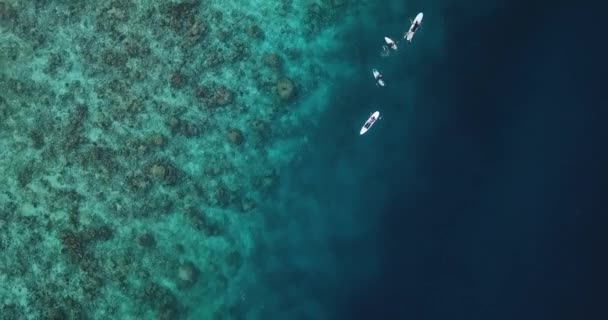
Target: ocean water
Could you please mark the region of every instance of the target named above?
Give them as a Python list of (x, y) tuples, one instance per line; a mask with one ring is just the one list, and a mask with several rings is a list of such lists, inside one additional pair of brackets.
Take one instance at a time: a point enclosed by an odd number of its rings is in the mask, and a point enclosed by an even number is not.
[[(296, 243), (284, 249), (285, 272), (268, 276), (277, 279), (280, 291), (306, 292), (292, 300), (292, 305), (305, 306), (312, 296), (329, 315), (317, 317), (303, 312), (301, 318), (370, 319), (537, 319), (605, 318), (602, 305), (606, 258), (601, 252), (606, 239), (601, 226), (605, 225), (607, 179), (605, 143), (606, 98), (600, 86), (605, 73), (605, 46), (596, 44), (601, 32), (596, 24), (599, 8), (555, 2), (431, 2), (399, 1), (368, 8), (352, 29), (343, 50), (361, 75), (339, 83), (310, 150), (282, 183), (283, 193), (277, 198), (299, 225), (279, 237)], [(386, 58), (379, 57), (376, 45), (383, 35), (394, 36), (411, 15), (424, 10), (424, 24), (412, 45), (400, 44), (400, 51)], [(358, 138), (355, 134), (363, 118), (373, 110), (380, 110), (383, 117), (367, 135)], [(377, 67), (384, 73), (388, 88), (373, 88), (367, 75), (371, 67)], [(310, 205), (309, 197), (317, 199), (317, 205)]]
[[(82, 1), (27, 2), (0, 0), (0, 319), (605, 319), (605, 234), (608, 182), (605, 121), (608, 115), (603, 79), (606, 74), (600, 4), (587, 5), (562, 2), (297, 0), (289, 1), (112, 1), (99, 5)], [(383, 55), (382, 36), (400, 40), (410, 18), (422, 10), (426, 16), (412, 43), (398, 42), (398, 51)], [(378, 109), (382, 117), (365, 136), (357, 134), (368, 115)], [(373, 67), (383, 72), (387, 87), (378, 88), (370, 74)]]

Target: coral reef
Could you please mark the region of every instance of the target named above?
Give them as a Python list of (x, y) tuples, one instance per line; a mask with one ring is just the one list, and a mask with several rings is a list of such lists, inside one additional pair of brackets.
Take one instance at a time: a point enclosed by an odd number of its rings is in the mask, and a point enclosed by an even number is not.
[(235, 311), (243, 281), (255, 275), (255, 271), (247, 268), (247, 258), (263, 238), (258, 235), (268, 219), (260, 208), (279, 182), (277, 168), (289, 164), (301, 142), (293, 138), (309, 122), (300, 121), (317, 101), (309, 102), (309, 107), (289, 108), (292, 102), (305, 104), (305, 93), (316, 91), (319, 64), (332, 65), (313, 54), (319, 50), (306, 41), (315, 36), (328, 38), (323, 47), (336, 41), (330, 29), (323, 36), (320, 31), (332, 21), (332, 4), (324, 2), (311, 8), (309, 0), (279, 1), (259, 1), (179, 0), (160, 3), (113, 0), (101, 3), (81, 1), (0, 1), (0, 148), (3, 152), (0, 170), (0, 251), (10, 259), (0, 259), (0, 319), (174, 319), (249, 318)]

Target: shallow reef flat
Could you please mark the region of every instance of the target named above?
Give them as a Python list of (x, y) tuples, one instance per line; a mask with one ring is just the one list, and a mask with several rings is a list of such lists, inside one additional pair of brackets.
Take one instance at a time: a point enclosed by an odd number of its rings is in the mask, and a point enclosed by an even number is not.
[(281, 168), (290, 162), (306, 143), (305, 128), (314, 124), (325, 107), (332, 80), (349, 71), (332, 59), (341, 25), (348, 23), (348, 1), (276, 0), (103, 1), (30, 1), (0, 0), (0, 271), (0, 319), (240, 319), (248, 312), (239, 304), (245, 299), (240, 284), (255, 282), (256, 272), (248, 258), (262, 240), (269, 219), (261, 208), (279, 182)]

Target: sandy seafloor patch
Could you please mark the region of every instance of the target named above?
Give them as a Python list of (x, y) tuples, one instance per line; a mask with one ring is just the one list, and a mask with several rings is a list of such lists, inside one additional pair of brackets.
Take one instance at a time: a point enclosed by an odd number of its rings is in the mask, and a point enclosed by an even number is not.
[[(238, 306), (247, 298), (242, 288), (256, 283), (256, 269), (249, 266), (249, 256), (262, 241), (269, 221), (261, 208), (266, 196), (275, 189), (281, 169), (290, 162), (307, 143), (306, 129), (312, 128), (327, 107), (327, 96), (334, 82), (352, 72), (334, 53), (340, 44), (340, 34), (358, 5), (344, 1), (296, 0), (292, 1), (210, 0), (193, 1), (40, 1), (32, 2), (0, 0), (0, 173), (0, 303), (3, 319), (209, 319), (252, 318), (261, 313)], [(276, 86), (281, 80), (288, 91), (290, 80), (295, 86), (294, 97), (280, 99)]]

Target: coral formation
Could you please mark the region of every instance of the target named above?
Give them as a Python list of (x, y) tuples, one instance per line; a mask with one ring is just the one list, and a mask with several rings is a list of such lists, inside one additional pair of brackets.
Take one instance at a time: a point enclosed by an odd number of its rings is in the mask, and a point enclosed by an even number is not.
[(212, 107), (222, 107), (232, 103), (234, 97), (234, 93), (225, 86), (223, 85), (214, 84), (210, 86), (201, 86), (196, 89), (195, 95), (203, 102), (205, 106)]
[(279, 69), (281, 68), (283, 63), (281, 59), (277, 54), (267, 53), (263, 55), (262, 60), (262, 61), (265, 65), (274, 69)]
[(295, 95), (296, 94), (296, 90), (295, 85), (292, 80), (286, 77), (283, 77), (277, 81), (276, 88), (276, 90), (279, 96), (282, 100), (287, 101), (291, 100)]
[[(179, 0), (160, 3), (112, 0), (102, 3), (79, 1), (0, 1), (0, 149), (4, 152), (0, 167), (0, 250), (12, 259), (1, 259), (0, 319), (206, 319), (233, 316), (238, 319), (251, 318), (234, 310), (243, 281), (256, 273), (247, 267), (247, 259), (263, 239), (258, 234), (269, 218), (262, 213), (263, 203), (279, 181), (276, 169), (289, 164), (302, 141), (293, 139), (305, 123), (300, 120), (310, 108), (288, 108), (286, 102), (304, 103), (305, 92), (315, 92), (318, 64), (330, 65), (312, 54), (320, 50), (307, 41), (331, 21), (331, 4), (309, 7), (310, 0), (260, 1)], [(336, 39), (328, 29), (326, 34), (325, 47)]]
[(199, 212), (191, 207), (186, 213), (186, 214), (194, 228), (202, 232), (208, 236), (220, 236), (224, 231), (220, 223), (207, 216), (204, 212)]
[(109, 226), (100, 226), (102, 227), (88, 229), (78, 232), (74, 232), (67, 230), (60, 235), (60, 239), (63, 245), (63, 252), (68, 255), (71, 261), (75, 263), (86, 263), (88, 246), (98, 241), (106, 241), (112, 239), (113, 231)]
[(147, 172), (148, 180), (153, 181), (157, 181), (169, 186), (172, 186), (178, 183), (179, 177), (179, 173), (177, 168), (172, 164), (168, 161), (164, 160), (158, 160), (151, 163), (147, 166)]
[(195, 137), (199, 136), (202, 132), (202, 125), (198, 125), (192, 122), (175, 117), (170, 117), (167, 124), (173, 134), (179, 134), (188, 137)]
[(187, 79), (185, 75), (183, 73), (179, 72), (175, 72), (171, 74), (170, 79), (170, 84), (172, 88), (176, 89), (180, 89), (184, 87), (187, 83)]
[(232, 128), (227, 133), (227, 137), (230, 143), (234, 145), (241, 145), (244, 141), (244, 137), (242, 132), (238, 129)]
[(180, 264), (177, 270), (177, 283), (178, 287), (182, 289), (186, 289), (190, 288), (197, 282), (199, 274), (199, 269), (191, 262), (190, 261)]
[(156, 245), (156, 241), (154, 237), (151, 233), (145, 233), (138, 237), (138, 244), (146, 248), (154, 248)]
[(174, 319), (179, 319), (180, 311), (181, 307), (177, 299), (170, 290), (155, 283), (147, 283), (144, 288), (144, 295), (143, 299), (148, 305), (156, 310), (156, 319), (161, 319), (165, 320)]

